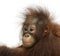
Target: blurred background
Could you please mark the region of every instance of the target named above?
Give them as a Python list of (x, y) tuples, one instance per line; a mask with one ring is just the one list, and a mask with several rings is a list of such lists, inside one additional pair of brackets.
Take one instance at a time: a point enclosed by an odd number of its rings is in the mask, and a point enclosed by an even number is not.
[(33, 6), (31, 7), (38, 6), (45, 7), (49, 10), (51, 14), (54, 18), (54, 21), (59, 24), (60, 24), (60, 6), (59, 8), (60, 4), (60, 0), (0, 0), (0, 45), (5, 45), (11, 47), (15, 47), (21, 44), (21, 39), (22, 35), (21, 37), (22, 31), (21, 30), (23, 21), (24, 21), (23, 17), (22, 12), (24, 12), (25, 9), (30, 6), (30, 7)]

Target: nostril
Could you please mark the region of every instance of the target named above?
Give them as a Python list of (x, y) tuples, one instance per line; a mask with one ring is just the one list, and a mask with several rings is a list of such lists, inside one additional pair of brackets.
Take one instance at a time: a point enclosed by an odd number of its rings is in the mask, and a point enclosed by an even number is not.
[(27, 34), (25, 34), (25, 37), (29, 37), (29, 35)]

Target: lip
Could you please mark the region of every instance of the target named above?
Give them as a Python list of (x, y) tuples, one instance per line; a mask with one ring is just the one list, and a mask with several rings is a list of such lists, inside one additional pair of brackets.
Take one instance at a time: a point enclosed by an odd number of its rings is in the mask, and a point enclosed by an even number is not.
[(24, 42), (27, 43), (31, 43), (29, 42)]
[(27, 43), (31, 43), (29, 42), (24, 42)]

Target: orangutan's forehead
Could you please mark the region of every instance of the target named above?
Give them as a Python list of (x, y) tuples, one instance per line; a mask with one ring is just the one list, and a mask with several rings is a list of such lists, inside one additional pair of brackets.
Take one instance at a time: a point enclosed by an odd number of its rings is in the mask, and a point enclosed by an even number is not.
[(26, 23), (31, 23), (29, 24), (33, 23), (36, 23), (38, 19), (35, 17), (30, 17), (26, 19)]

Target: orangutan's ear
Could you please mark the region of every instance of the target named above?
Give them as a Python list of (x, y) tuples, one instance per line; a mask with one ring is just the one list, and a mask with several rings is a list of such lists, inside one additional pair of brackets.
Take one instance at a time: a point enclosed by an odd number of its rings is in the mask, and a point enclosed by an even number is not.
[(60, 36), (60, 32), (58, 32), (60, 31), (56, 32), (56, 34), (59, 38)]
[(60, 37), (60, 29), (58, 27), (58, 30), (54, 30), (53, 33), (54, 35)]

